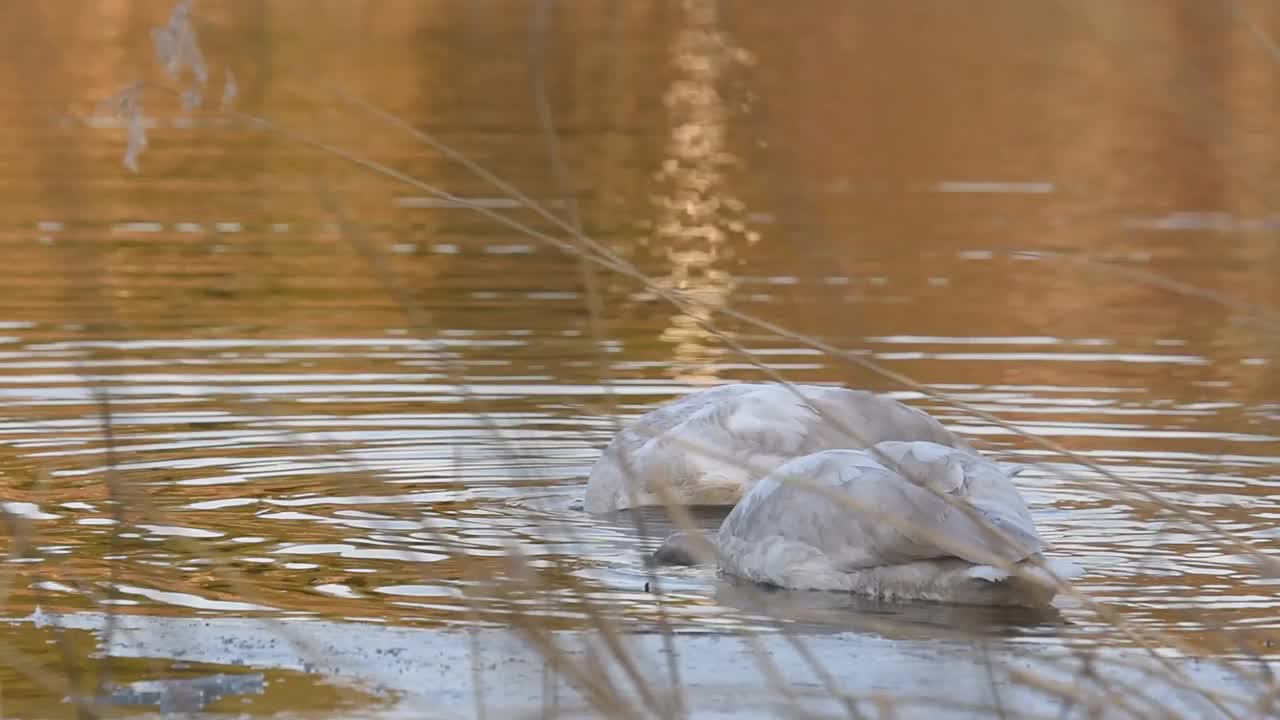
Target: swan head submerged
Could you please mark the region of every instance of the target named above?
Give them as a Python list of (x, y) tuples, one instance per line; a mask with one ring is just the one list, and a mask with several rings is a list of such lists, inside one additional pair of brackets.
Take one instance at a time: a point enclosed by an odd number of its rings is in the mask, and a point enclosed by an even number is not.
[(705, 531), (696, 530), (676, 532), (666, 538), (650, 558), (651, 563), (658, 565), (681, 565), (690, 566), (716, 563), (717, 548), (715, 536)]

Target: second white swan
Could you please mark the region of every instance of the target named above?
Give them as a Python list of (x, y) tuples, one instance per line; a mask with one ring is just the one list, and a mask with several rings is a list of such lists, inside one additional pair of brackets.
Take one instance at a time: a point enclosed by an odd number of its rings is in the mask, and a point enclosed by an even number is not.
[[(929, 442), (882, 442), (867, 451), (829, 450), (798, 458), (782, 465), (759, 482), (724, 520), (715, 541), (720, 570), (728, 575), (784, 588), (844, 591), (888, 599), (929, 600), (968, 604), (1037, 606), (1047, 604), (1057, 592), (1059, 581), (1077, 576), (1081, 570), (1070, 561), (1044, 559), (1041, 540), (1027, 508), (1005, 468), (982, 456)], [(688, 543), (690, 535), (669, 538), (667, 545)]]
[(868, 392), (826, 386), (736, 383), (696, 392), (642, 415), (618, 433), (591, 470), (583, 504), (588, 513), (609, 513), (636, 507), (661, 505), (671, 502), (689, 505), (734, 505), (766, 474), (789, 460), (831, 449), (865, 449), (885, 440), (924, 440), (974, 453), (967, 444), (927, 414), (888, 397)]

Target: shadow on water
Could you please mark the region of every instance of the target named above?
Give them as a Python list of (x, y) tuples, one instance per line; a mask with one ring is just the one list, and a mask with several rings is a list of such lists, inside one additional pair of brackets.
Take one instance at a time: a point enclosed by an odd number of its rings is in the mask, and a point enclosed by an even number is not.
[(989, 639), (1052, 636), (1056, 627), (1068, 622), (1057, 607), (1031, 608), (951, 605), (942, 603), (882, 601), (846, 593), (815, 591), (795, 591), (762, 587), (748, 583), (721, 580), (716, 583), (714, 597), (718, 602), (761, 617), (777, 619), (787, 632), (811, 634), (862, 631), (889, 638), (925, 640), (944, 638)]

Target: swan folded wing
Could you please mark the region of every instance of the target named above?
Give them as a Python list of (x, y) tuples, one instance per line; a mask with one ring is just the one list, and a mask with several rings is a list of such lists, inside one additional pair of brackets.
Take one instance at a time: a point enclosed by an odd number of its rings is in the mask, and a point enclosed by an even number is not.
[(1011, 479), (1011, 474), (998, 463), (987, 458), (926, 442), (885, 442), (873, 447), (872, 454), (902, 479), (929, 494), (917, 499), (928, 515), (936, 515), (937, 524), (929, 529), (939, 546), (950, 554), (976, 563), (1017, 562), (1039, 551), (1041, 543), (1029, 511)]
[(665, 497), (689, 504), (733, 504), (758, 480), (789, 459), (832, 449), (864, 449), (881, 440), (927, 440), (970, 452), (965, 443), (923, 412), (874, 393), (837, 388), (801, 385), (731, 384), (690, 394), (643, 415), (617, 435), (591, 471), (583, 504), (588, 512), (599, 513), (658, 503)]
[(944, 482), (919, 482), (873, 462), (868, 453), (855, 451), (827, 451), (786, 463), (758, 485), (726, 519), (720, 535), (747, 543), (783, 540), (815, 548), (835, 567), (848, 570), (951, 557), (979, 564), (1019, 561), (1038, 551), (1040, 543), (1033, 526), (1016, 511), (1022, 505), (1014, 489), (1015, 507), (1005, 508), (1008, 498), (998, 494), (982, 508), (972, 505), (964, 493), (967, 487), (965, 473), (943, 473)]
[(869, 450), (869, 454), (888, 469), (914, 484), (941, 494), (959, 498), (966, 496), (969, 479), (964, 460), (966, 456), (951, 448), (929, 442), (897, 441), (880, 442)]
[(656, 408), (630, 421), (611, 441), (602, 460), (616, 462), (619, 458), (633, 456), (655, 439), (668, 434), (691, 417), (710, 408), (732, 402), (733, 398), (754, 392), (757, 386), (749, 384), (727, 384), (687, 395)]
[(731, 394), (722, 393), (719, 402), (703, 402), (677, 415), (668, 414), (664, 419), (678, 421), (665, 427), (652, 422), (632, 433), (661, 430), (632, 450), (628, 456), (631, 484), (635, 497), (626, 497), (627, 505), (661, 504), (665, 498), (684, 504), (709, 505), (733, 505), (758, 480), (799, 451), (818, 417), (802, 400), (784, 388), (767, 386), (750, 386)]
[(732, 541), (744, 546), (779, 545), (810, 549), (831, 567), (847, 569), (897, 564), (939, 556), (935, 547), (916, 538), (934, 519), (920, 516), (921, 491), (875, 462), (864, 451), (832, 450), (806, 456), (786, 463), (760, 482), (727, 517), (720, 529), (721, 543)]
[(943, 521), (931, 533), (931, 537), (939, 550), (976, 564), (992, 564), (1015, 563), (1026, 559), (1040, 551), (1041, 543), (1035, 529), (1026, 525), (1015, 515), (998, 511), (988, 512), (973, 508), (951, 506), (946, 509)]
[(774, 386), (760, 386), (756, 391), (740, 395), (734, 403), (724, 403), (713, 413), (690, 419), (691, 430), (715, 430), (724, 433), (728, 447), (745, 449), (753, 453), (794, 457), (805, 449), (806, 442), (822, 422), (822, 418), (799, 393), (799, 389), (778, 385)]
[(650, 459), (657, 448), (656, 441), (675, 432), (688, 419), (717, 405), (732, 401), (735, 397), (753, 392), (760, 386), (750, 384), (728, 384), (690, 394), (656, 408), (633, 420), (614, 437), (593, 467), (588, 479), (583, 508), (592, 513), (611, 512), (654, 502), (653, 493), (647, 492), (650, 479), (645, 473), (665, 472)]

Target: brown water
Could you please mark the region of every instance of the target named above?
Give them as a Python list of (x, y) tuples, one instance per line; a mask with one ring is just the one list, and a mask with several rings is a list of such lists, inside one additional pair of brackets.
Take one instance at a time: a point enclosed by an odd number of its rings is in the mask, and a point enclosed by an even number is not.
[[(164, 614), (306, 614), (438, 626), (502, 625), (528, 600), (479, 585), (512, 543), (544, 569), (551, 590), (587, 585), (591, 598), (649, 628), (661, 613), (682, 630), (763, 625), (759, 609), (698, 572), (664, 572), (664, 603), (656, 604), (634, 530), (573, 511), (591, 462), (622, 419), (706, 383), (767, 377), (699, 324), (728, 306), (828, 341), (1059, 443), (1268, 552), (1280, 521), (1279, 216), (1275, 212), (1280, 66), (1265, 36), (1280, 36), (1280, 13), (1261, 3), (1067, 4), (987, 3), (981, 13), (943, 3), (564, 3), (544, 16), (530, 2), (278, 2), (196, 5), (215, 100), (230, 66), (240, 87), (236, 108), (343, 147), (548, 232), (550, 224), (425, 145), (330, 94), (345, 88), (423, 129), (564, 215), (649, 276), (700, 299), (703, 309), (681, 311), (616, 273), (584, 274), (580, 261), (537, 239), (234, 118), (181, 112), (172, 96), (150, 90), (143, 101), (152, 125), (139, 176), (121, 168), (125, 131), (96, 104), (129, 81), (160, 80), (147, 29), (166, 20), (169, 3), (15, 4), (6, 22), (0, 232), (6, 259), (0, 291), (0, 489), (33, 533), (5, 574), (4, 614), (91, 608), (104, 598), (121, 611)], [(1046, 539), (1090, 570), (1078, 585), (1138, 628), (1218, 652), (1262, 652), (1280, 637), (1275, 580), (1182, 521), (1118, 498), (1101, 478), (1005, 430), (791, 340), (715, 315), (716, 323), (786, 378), (895, 392), (1010, 460), (1043, 462), (1021, 484)], [(1086, 610), (1066, 608), (1071, 623), (1021, 626), (1026, 641), (1128, 642)], [(821, 615), (824, 627), (852, 626), (862, 609), (791, 599)], [(583, 627), (582, 607), (568, 596), (545, 615), (559, 627)], [(551, 108), (563, 170), (551, 160), (538, 108)], [(212, 557), (230, 562), (243, 583), (213, 568)], [(112, 503), (112, 485), (129, 489), (127, 509)], [(594, 322), (589, 287), (603, 300)]]

